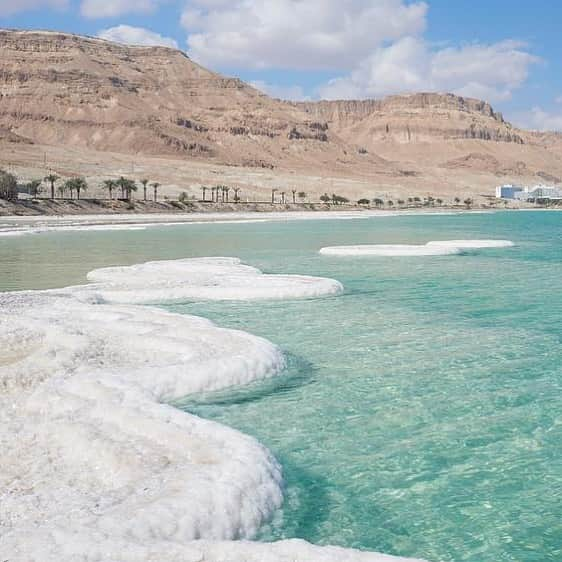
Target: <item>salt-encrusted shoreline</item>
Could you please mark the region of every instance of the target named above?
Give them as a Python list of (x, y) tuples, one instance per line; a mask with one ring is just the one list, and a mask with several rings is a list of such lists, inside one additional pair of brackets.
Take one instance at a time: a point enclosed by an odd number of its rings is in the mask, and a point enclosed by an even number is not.
[(398, 559), (355, 551), (315, 547), (299, 540), (268, 544), (223, 541), (250, 538), (282, 503), (282, 472), (274, 457), (256, 440), (227, 427), (180, 411), (164, 403), (187, 394), (243, 384), (281, 372), (285, 362), (277, 346), (244, 332), (220, 328), (204, 319), (131, 304), (166, 300), (163, 284), (170, 288), (169, 299), (188, 298), (222, 299), (235, 297), (250, 298), (254, 286), (257, 298), (294, 298), (338, 294), (343, 287), (335, 280), (297, 276), (267, 276), (230, 258), (165, 262), (92, 271), (93, 284), (57, 290), (0, 293), (0, 389), (0, 444), (3, 452), (0, 463), (0, 552), (11, 561), (191, 561), (258, 560), (263, 561), (300, 560), (377, 562)]
[(132, 230), (143, 230), (155, 227), (168, 227), (195, 224), (213, 224), (275, 222), (306, 220), (343, 220), (368, 219), (403, 216), (430, 215), (454, 215), (467, 213), (476, 214), (489, 213), (493, 211), (410, 210), (394, 211), (360, 210), (335, 211), (296, 212), (266, 212), (193, 213), (176, 215), (164, 214), (145, 214), (127, 215), (123, 214), (105, 215), (19, 216), (0, 216), (0, 237), (54, 232)]

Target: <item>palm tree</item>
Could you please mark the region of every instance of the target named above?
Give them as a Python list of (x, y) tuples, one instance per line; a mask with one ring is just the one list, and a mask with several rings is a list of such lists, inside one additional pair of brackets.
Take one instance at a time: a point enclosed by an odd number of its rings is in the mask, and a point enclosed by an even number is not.
[(117, 180), (116, 181), (116, 185), (120, 188), (121, 192), (121, 199), (125, 199), (125, 192), (127, 179), (122, 176)]
[(473, 203), (473, 200), (470, 198), (468, 198), (463, 201), (467, 208), (470, 208)]
[(103, 185), (104, 183), (104, 189), (107, 189), (109, 193), (109, 199), (112, 200), (112, 196), (113, 190), (117, 187), (117, 183), (115, 180), (109, 179), (108, 180), (104, 180)]
[(84, 190), (84, 191), (87, 190), (88, 186), (86, 181), (84, 177), (79, 177), (74, 179), (74, 189), (76, 190), (77, 194), (77, 198), (80, 199), (80, 192)]
[(63, 197), (65, 193), (67, 188), (66, 183), (62, 183), (64, 184), (59, 185), (57, 189), (57, 191), (59, 195), (59, 197)]
[(405, 201), (401, 199), (398, 199), (397, 202), (399, 206), (403, 206), (405, 203)]
[(392, 207), (394, 206), (394, 202), (392, 200), (388, 200), (387, 203), (388, 207)]
[(41, 191), (41, 185), (42, 181), (38, 179), (33, 179), (35, 180), (32, 180), (27, 184), (28, 192), (32, 197), (36, 197)]
[(69, 191), (70, 193), (70, 198), (73, 199), (73, 192), (75, 188), (75, 178), (70, 178), (65, 181), (65, 182), (63, 186), (63, 190), (65, 191)]
[(55, 195), (55, 184), (59, 178), (60, 177), (53, 173), (50, 173), (45, 177), (43, 181), (50, 183), (51, 193), (51, 199), (54, 199)]
[(298, 197), (301, 201), (305, 199), (306, 199), (307, 195), (306, 192), (302, 191), (301, 191), (299, 192), (298, 193)]
[(292, 200), (294, 205), (296, 202), (296, 195), (297, 191), (296, 189), (292, 189), (291, 191), (292, 195)]
[(286, 193), (283, 191), (282, 193), (281, 191), (282, 204), (285, 204), (285, 197)]
[(206, 186), (202, 186), (201, 188), (202, 192), (202, 201), (205, 202), (206, 200), (206, 192), (207, 188)]
[(147, 185), (149, 181), (148, 179), (144, 178), (140, 180), (140, 182), (143, 186), (143, 200), (146, 201), (147, 199)]
[(136, 183), (132, 180), (121, 176), (116, 182), (117, 186), (121, 189), (121, 195), (122, 199), (131, 199), (131, 195), (133, 191), (137, 191)]
[(275, 193), (279, 190), (275, 188), (272, 188), (272, 196), (271, 201), (273, 205), (275, 202)]
[(151, 185), (153, 188), (153, 199), (156, 203), (157, 199), (157, 191), (161, 184), (157, 182), (153, 182)]
[(228, 204), (229, 200), (229, 193), (230, 189), (229, 187), (225, 187), (224, 190), (224, 192), (226, 196), (226, 201)]
[(459, 199), (461, 198), (455, 197), (454, 200), (455, 204), (459, 204), (461, 200)]
[(135, 193), (138, 189), (138, 188), (134, 180), (127, 180), (126, 188), (127, 198), (129, 201), (131, 198), (133, 190)]
[(235, 203), (238, 203), (240, 200), (239, 193), (241, 189), (242, 188), (234, 188), (234, 199)]

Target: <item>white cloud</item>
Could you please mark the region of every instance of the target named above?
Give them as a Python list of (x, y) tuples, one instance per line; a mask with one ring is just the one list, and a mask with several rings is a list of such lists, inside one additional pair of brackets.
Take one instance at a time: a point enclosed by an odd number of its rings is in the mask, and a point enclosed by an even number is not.
[(531, 130), (542, 131), (562, 131), (562, 113), (552, 112), (547, 111), (538, 106), (533, 108), (529, 111), (515, 116), (514, 121), (520, 126)]
[[(215, 68), (256, 69), (330, 70), (343, 73), (341, 77), (321, 86), (318, 91), (322, 98), (362, 98), (417, 91), (444, 91), (494, 101), (509, 99), (514, 91), (527, 80), (529, 68), (539, 60), (528, 52), (526, 45), (512, 41), (436, 48), (424, 38), (428, 5), (423, 1), (387, 0), (190, 0), (182, 16), (182, 24), (188, 32), (188, 53), (198, 62)], [(260, 88), (277, 96), (275, 86), (265, 84)], [(301, 92), (295, 91), (280, 95), (298, 97)]]
[(250, 83), (253, 87), (272, 97), (285, 100), (298, 101), (302, 101), (310, 99), (304, 92), (303, 88), (297, 85), (287, 86), (282, 86), (268, 83), (264, 81), (258, 80)]
[(124, 44), (135, 45), (162, 46), (178, 48), (177, 42), (171, 38), (163, 36), (157, 33), (144, 28), (128, 26), (129, 25), (120, 25), (99, 31), (97, 36), (103, 39)]
[(336, 69), (345, 70), (352, 68), (356, 61), (365, 57), (386, 41), (393, 41), (407, 35), (417, 35), (425, 29), (427, 5), (423, 2), (407, 3), (401, 0), (278, 0), (191, 0), (182, 17), (182, 24), (189, 33), (188, 41), (189, 53), (198, 62), (215, 67), (260, 68)]
[(63, 9), (68, 6), (68, 0), (0, 0), (0, 16), (9, 16), (19, 12), (48, 8)]
[(508, 99), (514, 90), (521, 86), (527, 79), (530, 66), (540, 60), (524, 50), (526, 45), (512, 41), (505, 41), (488, 45), (472, 44), (459, 47), (434, 50), (422, 37), (405, 37), (388, 46), (379, 48), (363, 60), (346, 76), (331, 81), (319, 89), (320, 95), (328, 99), (378, 97), (388, 94), (421, 91), (441, 91), (493, 101)]
[(143, 14), (150, 13), (156, 10), (160, 0), (83, 0), (80, 9), (82, 15), (89, 18), (99, 18), (114, 17), (129, 13), (139, 13)]

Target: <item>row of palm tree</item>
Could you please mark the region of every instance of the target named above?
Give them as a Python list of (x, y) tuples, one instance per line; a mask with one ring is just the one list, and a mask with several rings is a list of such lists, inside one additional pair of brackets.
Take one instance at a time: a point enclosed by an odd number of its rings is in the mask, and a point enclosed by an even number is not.
[[(283, 191), (280, 192), (277, 188), (272, 188), (271, 193), (272, 197), (271, 198), (271, 203), (273, 204), (277, 203), (286, 204), (287, 192)], [(296, 204), (298, 198), (302, 203), (306, 199), (307, 195), (305, 191), (299, 191), (295, 189), (290, 190), (292, 197), (292, 203)], [(276, 195), (279, 192), (280, 200), (277, 200)]]
[[(50, 186), (50, 198), (55, 199), (55, 191), (63, 198), (67, 193), (73, 198), (75, 193), (78, 200), (82, 191), (88, 190), (88, 185), (84, 177), (74, 177), (66, 179), (63, 183), (57, 184), (62, 178), (51, 172), (41, 180), (35, 179), (28, 182), (27, 187), (29, 194), (36, 197), (42, 190), (42, 183), (45, 182)], [(115, 180), (111, 179), (103, 181), (103, 188), (108, 191), (110, 199), (113, 199), (113, 192), (120, 189), (122, 199), (131, 199), (132, 193), (138, 191), (138, 186), (134, 180), (122, 176)], [(143, 188), (143, 199), (147, 201), (147, 191), (149, 184), (153, 191), (153, 200), (157, 202), (158, 194), (158, 189), (161, 184), (157, 182), (149, 183), (149, 179), (141, 179), (140, 182)]]
[[(386, 206), (391, 208), (396, 205), (401, 207), (406, 206), (418, 206), (431, 207), (444, 205), (445, 201), (440, 198), (434, 198), (430, 196), (423, 198), (416, 196), (414, 197), (408, 197), (407, 201), (402, 199), (392, 200), (388, 200), (386, 201), (381, 198), (374, 198), (370, 200), (366, 198), (361, 198), (356, 202), (360, 205), (373, 205), (380, 208)], [(472, 198), (465, 198), (462, 202), (465, 206), (470, 207), (475, 203)], [(459, 205), (461, 203), (461, 199), (455, 196), (454, 201), (455, 205)]]
[(81, 192), (88, 190), (88, 185), (84, 177), (74, 177), (66, 179), (64, 182), (56, 187), (56, 183), (60, 178), (54, 174), (50, 174), (42, 180), (36, 179), (29, 181), (26, 185), (28, 193), (32, 196), (35, 197), (42, 192), (42, 183), (45, 182), (49, 183), (50, 187), (50, 198), (55, 199), (55, 187), (60, 197), (64, 197), (68, 193), (70, 194), (70, 198), (74, 198), (76, 192), (76, 196), (79, 200)]
[(70, 192), (70, 199), (74, 198), (74, 192), (76, 192), (77, 199), (80, 199), (80, 192), (88, 190), (88, 185), (84, 177), (74, 177), (66, 180), (58, 189), (62, 196), (64, 196), (65, 192), (68, 191)]
[(231, 189), (234, 193), (234, 202), (238, 203), (240, 200), (239, 194), (242, 188), (234, 187), (236, 188), (231, 188), (225, 185), (218, 185), (213, 187), (201, 186), (202, 194), (202, 201), (207, 203), (207, 191), (211, 192), (211, 202), (219, 202), (228, 203), (229, 201), (230, 193)]
[[(117, 189), (121, 190), (121, 198), (129, 200), (132, 198), (132, 193), (138, 191), (138, 186), (134, 180), (122, 176), (116, 180), (110, 179), (103, 181), (103, 187), (108, 191), (110, 200), (113, 199), (113, 191)], [(147, 191), (149, 184), (149, 179), (143, 178), (140, 182), (143, 188), (143, 200), (147, 201), (148, 198)], [(162, 185), (158, 182), (153, 182), (149, 185), (153, 190), (153, 201), (157, 202), (158, 196), (158, 188)]]

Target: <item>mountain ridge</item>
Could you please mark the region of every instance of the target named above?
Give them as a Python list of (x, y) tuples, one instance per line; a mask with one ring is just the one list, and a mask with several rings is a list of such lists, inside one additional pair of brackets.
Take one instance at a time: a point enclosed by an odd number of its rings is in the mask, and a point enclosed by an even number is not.
[(513, 127), (487, 102), (451, 94), (421, 93), (392, 96), (377, 100), (354, 100), (295, 102), (274, 99), (236, 78), (227, 77), (202, 67), (179, 50), (163, 46), (127, 46), (102, 39), (55, 31), (0, 30), (0, 131), (0, 142), (33, 143), (39, 146), (78, 148), (104, 153), (171, 158), (195, 163), (239, 167), (251, 173), (298, 173), (309, 178), (321, 174), (364, 183), (383, 183), (385, 189), (415, 185), (404, 177), (417, 177), (421, 190), (431, 183), (441, 190), (471, 181), (484, 185), (498, 178), (513, 179), (562, 176), (560, 137), (549, 133), (534, 133)]

